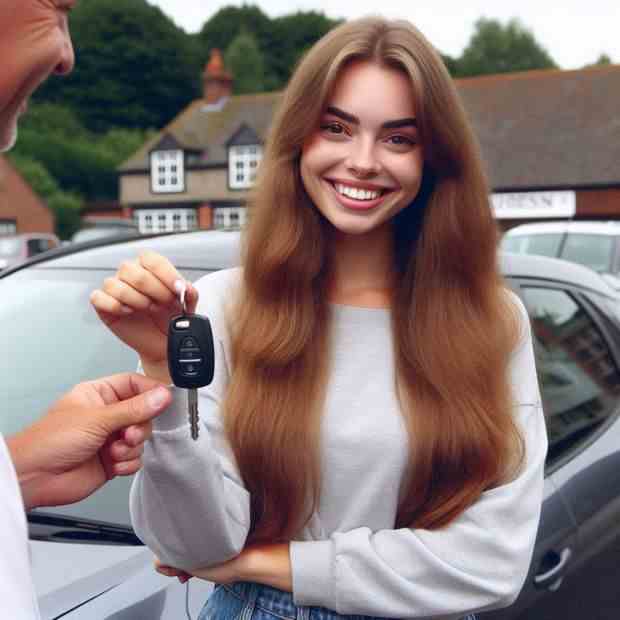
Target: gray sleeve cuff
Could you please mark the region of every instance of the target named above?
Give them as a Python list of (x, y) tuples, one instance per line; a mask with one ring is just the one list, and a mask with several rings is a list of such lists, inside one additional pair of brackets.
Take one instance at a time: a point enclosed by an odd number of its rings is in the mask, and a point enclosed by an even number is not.
[(337, 611), (334, 593), (334, 571), (333, 544), (329, 539), (321, 541), (290, 541), (290, 557), (292, 569), (293, 597), (295, 605), (316, 606), (323, 606)]
[(172, 400), (169, 406), (159, 415), (153, 421), (153, 432), (167, 432), (176, 430), (183, 427), (187, 427), (189, 433), (189, 416), (187, 394), (187, 390), (175, 386), (171, 384), (167, 387), (172, 395)]

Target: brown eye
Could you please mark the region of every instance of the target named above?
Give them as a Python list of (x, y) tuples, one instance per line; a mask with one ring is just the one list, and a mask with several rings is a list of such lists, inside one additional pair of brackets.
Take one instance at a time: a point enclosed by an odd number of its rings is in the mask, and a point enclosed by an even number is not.
[(326, 123), (321, 125), (321, 130), (326, 131), (333, 134), (340, 135), (344, 133), (344, 127), (338, 123), (334, 122), (329, 122), (331, 123)]

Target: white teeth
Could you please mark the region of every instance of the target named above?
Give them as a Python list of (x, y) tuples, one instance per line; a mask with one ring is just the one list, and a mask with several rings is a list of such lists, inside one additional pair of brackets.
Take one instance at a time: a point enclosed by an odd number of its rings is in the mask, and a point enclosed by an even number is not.
[(359, 188), (356, 188), (337, 183), (334, 184), (337, 191), (341, 194), (353, 199), (358, 200), (373, 200), (377, 198), (381, 195), (380, 191), (367, 190)]

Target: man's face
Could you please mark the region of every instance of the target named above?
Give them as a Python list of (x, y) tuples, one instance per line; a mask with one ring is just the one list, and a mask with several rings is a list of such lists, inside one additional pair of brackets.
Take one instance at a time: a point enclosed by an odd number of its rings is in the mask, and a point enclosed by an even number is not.
[(28, 99), (35, 89), (52, 73), (67, 74), (72, 70), (74, 63), (74, 54), (68, 27), (68, 14), (78, 0), (0, 0), (0, 55), (2, 66), (0, 73), (0, 152), (5, 151), (12, 147), (17, 137), (17, 125), (19, 117), (26, 110)]

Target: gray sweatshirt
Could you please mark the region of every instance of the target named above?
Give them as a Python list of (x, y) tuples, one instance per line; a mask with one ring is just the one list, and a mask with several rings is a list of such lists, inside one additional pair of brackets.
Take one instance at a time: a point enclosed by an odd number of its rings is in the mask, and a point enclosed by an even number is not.
[[(389, 310), (334, 305), (333, 371), (329, 379), (322, 429), (322, 484), (319, 508), (298, 540), (290, 542), (294, 601), (297, 605), (322, 606), (340, 613), (396, 618), (459, 618), (467, 613), (510, 605), (522, 588), (532, 555), (540, 514), (547, 441), (527, 314), (517, 296), (513, 296), (523, 316), (522, 337), (510, 364), (515, 403), (514, 414), (525, 441), (526, 457), (517, 479), (484, 493), (479, 500), (445, 528), (436, 531), (395, 527), (399, 487), (407, 462), (407, 436), (394, 391), (394, 369)], [(221, 563), (239, 554), (244, 547), (250, 523), (250, 500), (222, 429), (219, 407), (231, 373), (228, 336), (223, 318), (223, 302), (232, 295), (241, 273), (238, 268), (211, 273), (194, 284), (201, 295), (197, 311), (210, 317), (216, 343), (215, 377), (211, 385), (199, 391), (201, 429), (198, 441), (190, 439), (185, 391), (175, 389), (173, 404), (155, 420), (152, 439), (145, 444), (142, 469), (134, 479), (130, 499), (131, 520), (138, 535), (164, 563), (188, 569)]]

